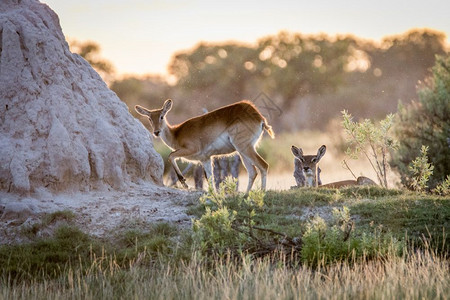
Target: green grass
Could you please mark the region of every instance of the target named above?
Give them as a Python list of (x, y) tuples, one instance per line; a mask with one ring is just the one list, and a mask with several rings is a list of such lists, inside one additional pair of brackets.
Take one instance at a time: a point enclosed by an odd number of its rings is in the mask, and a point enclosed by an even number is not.
[(38, 239), (34, 242), (20, 245), (4, 246), (0, 247), (0, 264), (2, 267), (1, 272), (3, 276), (7, 276), (15, 280), (30, 280), (37, 277), (54, 277), (59, 276), (66, 266), (77, 262), (79, 258), (88, 259), (93, 251), (99, 252), (99, 245), (92, 240), (88, 235), (73, 227), (63, 225), (55, 230), (53, 238)]
[(72, 225), (62, 225), (56, 228), (52, 237), (48, 238), (39, 238), (35, 237), (33, 241), (28, 243), (0, 247), (0, 275), (9, 277), (14, 280), (26, 280), (36, 278), (52, 278), (57, 277), (66, 272), (68, 267), (78, 266), (82, 269), (89, 267), (95, 257), (112, 256), (116, 263), (125, 266), (139, 257), (149, 262), (159, 258), (163, 254), (168, 258), (174, 257), (175, 239), (180, 233), (175, 226), (165, 223), (158, 223), (151, 226), (148, 231), (132, 230), (119, 233), (110, 240), (104, 240), (87, 235)]
[(54, 224), (59, 221), (60, 221), (66, 224), (71, 224), (75, 217), (74, 213), (68, 210), (61, 211), (54, 211), (56, 212), (46, 214), (42, 217), (41, 221), (21, 228), (21, 233), (29, 238), (34, 238), (38, 232), (49, 226)]
[(399, 236), (407, 236), (407, 238), (418, 246), (422, 245), (426, 242), (432, 244), (434, 248), (442, 252), (448, 252), (450, 243), (449, 233), (450, 233), (450, 197), (440, 197), (407, 192), (396, 197), (387, 197), (377, 201), (362, 201), (354, 203), (351, 207), (351, 212), (361, 217), (359, 224), (367, 226), (373, 225), (382, 227), (389, 230)]

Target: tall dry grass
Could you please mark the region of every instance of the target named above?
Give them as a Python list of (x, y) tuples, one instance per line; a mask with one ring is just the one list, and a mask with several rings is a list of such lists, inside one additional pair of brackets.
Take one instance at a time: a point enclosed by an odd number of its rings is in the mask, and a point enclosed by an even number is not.
[(239, 263), (234, 263), (227, 259), (219, 260), (208, 266), (201, 260), (195, 257), (188, 263), (182, 263), (175, 266), (159, 263), (150, 267), (141, 265), (138, 259), (126, 269), (119, 267), (112, 257), (96, 259), (88, 270), (82, 271), (68, 267), (64, 275), (56, 279), (38, 280), (11, 285), (5, 277), (0, 280), (0, 299), (369, 299), (447, 299), (450, 294), (450, 282), (449, 261), (430, 252), (418, 252), (402, 257), (391, 257), (367, 262), (351, 263), (344, 262), (329, 266), (313, 269), (306, 266), (284, 267), (282, 263), (275, 263), (270, 259), (260, 259), (251, 261), (248, 257), (242, 257)]

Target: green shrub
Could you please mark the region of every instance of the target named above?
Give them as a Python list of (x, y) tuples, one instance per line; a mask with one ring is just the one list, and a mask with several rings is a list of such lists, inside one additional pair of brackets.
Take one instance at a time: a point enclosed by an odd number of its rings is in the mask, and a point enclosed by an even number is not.
[[(265, 194), (261, 191), (250, 191), (247, 197), (243, 194), (236, 191), (237, 181), (229, 176), (224, 182), (220, 184), (218, 191), (214, 191), (211, 184), (208, 193), (204, 195), (200, 198), (200, 202), (205, 206), (205, 212), (199, 220), (194, 220), (193, 225), (194, 239), (203, 251), (208, 250), (212, 250), (223, 254), (227, 249), (243, 248), (250, 237), (246, 233), (251, 232), (252, 227), (255, 223), (254, 218), (256, 214), (255, 209), (261, 208), (264, 203), (263, 199)], [(246, 231), (242, 232), (240, 228), (245, 228)]]
[(446, 179), (442, 182), (436, 186), (436, 187), (433, 191), (435, 194), (443, 196), (447, 196), (450, 195), (450, 175), (447, 175)]
[(392, 114), (387, 115), (385, 119), (380, 121), (377, 127), (371, 120), (366, 119), (362, 122), (354, 122), (351, 115), (346, 110), (342, 111), (343, 119), (342, 124), (346, 134), (349, 146), (345, 154), (354, 159), (358, 158), (360, 154), (364, 155), (376, 173), (380, 184), (386, 188), (388, 187), (387, 180), (387, 173), (389, 169), (388, 162), (389, 151), (396, 149), (397, 143), (393, 138), (391, 132), (394, 120), (394, 115)]
[(409, 164), (418, 156), (422, 145), (428, 146), (428, 155), (430, 162), (434, 167), (433, 173), (430, 177), (429, 186), (433, 188), (450, 174), (450, 149), (449, 145), (450, 129), (450, 55), (445, 56), (437, 56), (435, 64), (432, 70), (432, 76), (424, 81), (418, 91), (418, 101), (414, 101), (406, 106), (399, 104), (398, 113), (398, 117), (394, 128), (399, 143), (399, 147), (398, 151), (394, 153), (391, 165), (398, 169), (403, 184), (408, 187), (410, 180), (408, 169)]
[(411, 189), (420, 192), (426, 189), (430, 177), (433, 173), (434, 166), (428, 163), (428, 156), (427, 158), (428, 147), (422, 145), (420, 155), (416, 159), (412, 161), (408, 167), (408, 171), (410, 171), (410, 181), (409, 185)]

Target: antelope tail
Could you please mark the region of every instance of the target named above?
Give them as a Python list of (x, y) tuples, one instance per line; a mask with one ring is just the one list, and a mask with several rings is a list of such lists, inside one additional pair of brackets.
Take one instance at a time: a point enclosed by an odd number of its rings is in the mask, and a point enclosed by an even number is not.
[(267, 122), (266, 120), (263, 124), (263, 127), (267, 132), (272, 139), (276, 138), (275, 137), (275, 135), (272, 129), (272, 125), (271, 127)]

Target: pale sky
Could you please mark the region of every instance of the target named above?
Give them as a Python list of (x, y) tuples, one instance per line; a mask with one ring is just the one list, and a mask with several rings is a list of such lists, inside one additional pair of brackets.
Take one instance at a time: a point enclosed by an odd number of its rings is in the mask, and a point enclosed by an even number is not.
[(349, 33), (361, 38), (373, 39), (379, 41), (383, 36), (401, 34), (413, 28), (431, 28), (445, 33), (449, 42), (450, 24), (450, 0), (343, 0), (339, 1), (313, 0), (305, 0), (289, 1), (285, 0), (255, 1), (172, 0), (40, 0), (49, 5), (59, 16), (61, 25), (66, 38), (73, 38), (82, 41), (92, 40), (100, 44), (103, 57), (111, 61), (119, 74), (166, 74), (168, 64), (172, 55), (178, 51), (192, 48), (200, 41), (222, 42), (231, 40), (252, 43), (263, 36), (275, 34), (282, 30), (307, 34), (325, 33), (331, 35)]

